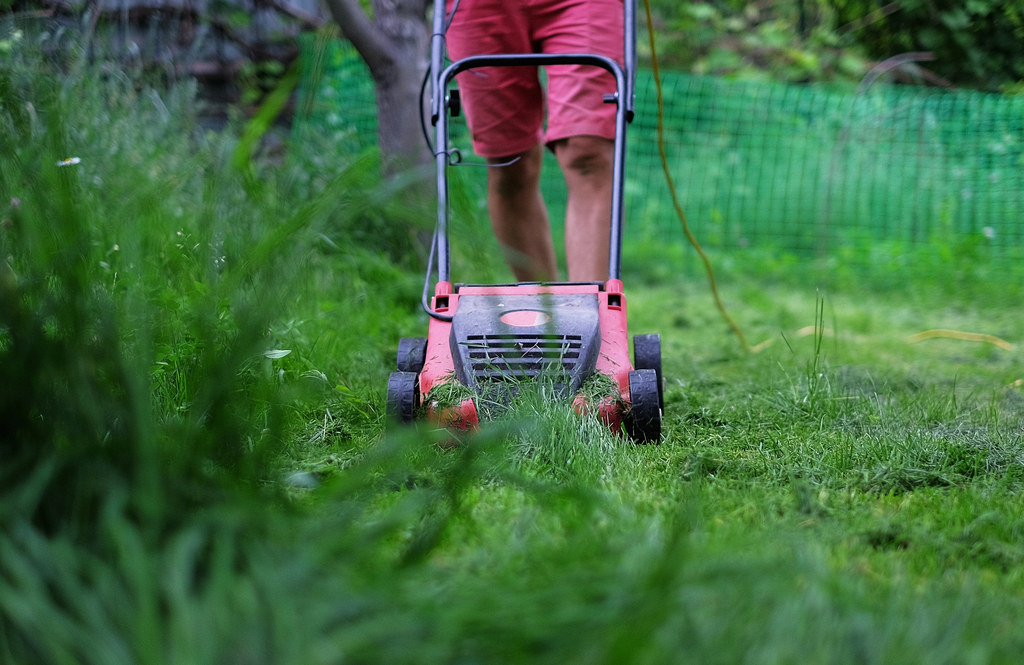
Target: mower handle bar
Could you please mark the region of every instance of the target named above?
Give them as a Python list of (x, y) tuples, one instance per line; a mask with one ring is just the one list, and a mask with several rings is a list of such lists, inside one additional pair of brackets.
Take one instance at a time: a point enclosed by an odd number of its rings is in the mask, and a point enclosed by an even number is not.
[[(634, 114), (635, 36), (635, 0), (624, 0), (624, 66), (606, 56), (584, 53), (551, 54), (535, 53), (477, 55), (458, 60), (441, 70), (444, 61), (446, 17), (444, 0), (434, 0), (434, 31), (431, 50), (432, 120), (435, 126), (435, 160), (437, 172), (437, 226), (434, 236), (432, 254), (436, 253), (438, 282), (450, 282), (450, 243), (448, 235), (449, 203), (447, 169), (452, 163), (448, 137), (449, 125), (447, 111), (451, 104), (448, 86), (457, 74), (474, 68), (494, 66), (544, 66), (573, 64), (599, 67), (612, 74), (616, 82), (616, 92), (605, 97), (605, 103), (616, 103), (609, 252), (609, 279), (619, 279), (621, 275), (621, 259), (626, 128)], [(425, 309), (433, 316), (437, 314), (424, 302)]]

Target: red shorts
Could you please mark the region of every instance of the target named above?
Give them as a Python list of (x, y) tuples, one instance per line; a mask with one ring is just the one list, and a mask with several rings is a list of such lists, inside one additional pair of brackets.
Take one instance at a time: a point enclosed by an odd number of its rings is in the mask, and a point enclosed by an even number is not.
[[(613, 139), (615, 132), (615, 105), (603, 103), (604, 95), (616, 91), (614, 76), (602, 69), (586, 65), (546, 66), (547, 84), (546, 98), (536, 67), (492, 67), (469, 70), (457, 76), (463, 106), (472, 135), (474, 151), (481, 156), (495, 158), (519, 154), (542, 142), (547, 143), (577, 135), (589, 135)], [(623, 0), (461, 0), (447, 35), (448, 51), (453, 60), (475, 55), (503, 53), (592, 53), (606, 56), (622, 62), (623, 42)], [(455, 0), (447, 0), (447, 9), (451, 11)], [(544, 131), (545, 101), (547, 108), (547, 127)]]

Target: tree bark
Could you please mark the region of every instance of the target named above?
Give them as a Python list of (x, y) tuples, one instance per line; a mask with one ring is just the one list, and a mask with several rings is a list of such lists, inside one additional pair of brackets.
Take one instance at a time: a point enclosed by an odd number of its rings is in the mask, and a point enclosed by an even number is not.
[(327, 7), (345, 37), (351, 42), (368, 66), (376, 84), (376, 100), (378, 112), (378, 141), (385, 170), (391, 173), (429, 164), (432, 158), (421, 132), (422, 107), (420, 103), (420, 91), (427, 65), (429, 38), (427, 10), (430, 0), (371, 0), (374, 18), (370, 19), (357, 0), (325, 0)]

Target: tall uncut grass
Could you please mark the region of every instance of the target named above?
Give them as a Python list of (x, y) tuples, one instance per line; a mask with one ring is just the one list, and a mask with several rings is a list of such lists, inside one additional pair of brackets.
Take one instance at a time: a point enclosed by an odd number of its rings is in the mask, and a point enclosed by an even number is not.
[[(723, 292), (760, 352), (744, 353), (720, 323), (698, 279), (679, 279), (686, 254), (663, 241), (627, 249), (632, 331), (662, 333), (667, 381), (666, 436), (661, 446), (637, 447), (527, 389), (507, 414), (453, 448), (445, 432), (384, 427), (383, 389), (399, 336), (424, 335), (426, 323), (417, 311), (423, 258), (418, 238), (431, 215), (407, 204), (403, 183), (381, 180), (374, 156), (331, 153), (314, 136), (293, 140), (285, 157), (261, 152), (240, 115), (216, 135), (197, 125), (194, 89), (151, 87), (108, 68), (45, 59), (28, 33), (0, 70), (0, 395), (0, 663), (687, 663), (1015, 663), (1024, 649), (1024, 511), (1018, 495), (1024, 485), (1019, 302), (970, 302), (920, 283), (882, 298), (863, 288), (819, 293), (800, 282), (800, 267), (766, 264), (781, 281), (724, 277)], [(907, 336), (927, 328), (955, 328), (1002, 337), (1015, 347), (944, 338), (911, 345)], [(487, 233), (467, 225), (459, 259), (486, 276), (501, 272), (476, 253)]]

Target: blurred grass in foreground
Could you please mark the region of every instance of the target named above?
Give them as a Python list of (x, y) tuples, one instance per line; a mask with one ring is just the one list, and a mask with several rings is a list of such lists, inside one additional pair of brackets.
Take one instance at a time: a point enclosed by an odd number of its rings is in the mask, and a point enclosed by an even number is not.
[(665, 243), (639, 266), (630, 296), (631, 328), (665, 335), (668, 419), (664, 444), (639, 449), (528, 391), (512, 414), (452, 450), (429, 428), (382, 432), (383, 385), (397, 339), (426, 328), (418, 312), (420, 212), (401, 206), (401, 187), (379, 181), (373, 158), (322, 154), (315, 143), (296, 143), (284, 163), (261, 158), (244, 174), (231, 166), (239, 124), (216, 136), (195, 126), (191, 89), (157, 90), (81, 65), (60, 73), (26, 47), (0, 69), (0, 362), (6, 383), (0, 403), (0, 663), (316, 663), (1015, 662), (1024, 647), (1024, 512), (1019, 503), (1024, 455), (1018, 353), (942, 341), (910, 351), (904, 336), (926, 325), (990, 324), (1015, 342), (1024, 335), (1007, 310), (938, 296), (872, 301), (868, 290), (843, 289), (818, 301), (796, 268), (782, 286), (725, 280), (752, 338), (776, 340), (760, 355), (742, 355), (717, 321), (697, 280), (680, 285)]

